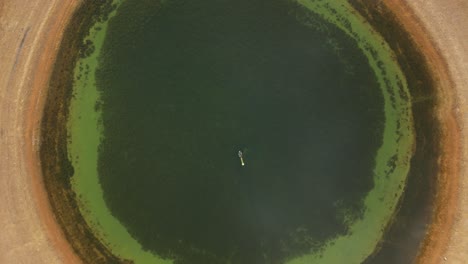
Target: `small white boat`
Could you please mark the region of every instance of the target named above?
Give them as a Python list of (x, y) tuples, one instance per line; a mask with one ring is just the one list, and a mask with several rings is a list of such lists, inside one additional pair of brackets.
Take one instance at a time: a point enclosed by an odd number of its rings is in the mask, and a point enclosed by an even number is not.
[(246, 166), (245, 165), (243, 157), (243, 153), (240, 149), (238, 152), (239, 159), (240, 158), (241, 164), (242, 166)]

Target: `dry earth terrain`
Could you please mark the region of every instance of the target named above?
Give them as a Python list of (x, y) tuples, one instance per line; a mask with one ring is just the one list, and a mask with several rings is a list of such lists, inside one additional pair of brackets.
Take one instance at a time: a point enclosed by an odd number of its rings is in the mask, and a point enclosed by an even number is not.
[[(2, 230), (0, 237), (0, 263), (79, 263), (78, 259), (64, 238), (50, 209), (41, 179), (40, 166), (38, 157), (39, 137), (39, 127), (48, 81), (65, 26), (80, 0), (0, 0), (0, 7), (0, 226)], [(468, 120), (468, 110), (466, 100), (468, 96), (468, 0), (384, 0), (386, 4), (393, 10), (408, 29), (427, 56), (432, 71), (436, 77), (440, 91), (439, 117), (443, 120), (444, 135), (443, 139), (445, 158), (440, 160), (440, 166), (445, 169), (441, 179), (440, 209), (436, 216), (436, 221), (430, 230), (428, 241), (420, 259), (421, 263), (467, 263), (468, 253), (468, 179), (465, 163), (468, 152), (468, 130), (464, 127)]]
[(79, 2), (75, 0), (1, 0), (0, 5), (0, 198), (0, 226), (2, 230), (0, 237), (0, 263), (75, 263), (79, 262), (66, 242), (52, 215), (41, 180), (40, 165), (38, 161), (39, 125), (48, 80), (64, 28)]

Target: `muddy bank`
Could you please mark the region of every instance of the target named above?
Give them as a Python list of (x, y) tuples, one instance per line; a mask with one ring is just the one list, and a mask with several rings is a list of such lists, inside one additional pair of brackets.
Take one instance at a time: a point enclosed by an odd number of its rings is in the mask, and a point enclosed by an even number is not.
[[(440, 73), (436, 73), (432, 64), (436, 61), (443, 63), (426, 33), (420, 28), (408, 27), (413, 23), (417, 23), (416, 18), (411, 21), (400, 18), (404, 15), (401, 11), (408, 8), (403, 2), (386, 4), (386, 1), (351, 1), (355, 7), (374, 27), (385, 38), (397, 55), (397, 60), (406, 76), (412, 97), (412, 104), (416, 137), (416, 147), (411, 163), (411, 168), (404, 196), (400, 203), (400, 208), (380, 245), (381, 249), (368, 258), (367, 263), (411, 263), (415, 262), (424, 263), (429, 259), (439, 259), (447, 240), (447, 230), (451, 229), (453, 222), (452, 212), (456, 208), (449, 201), (453, 201), (455, 190), (448, 191), (456, 183), (458, 170), (456, 164), (447, 165), (445, 161), (450, 158), (457, 161), (458, 148), (453, 149), (453, 144), (446, 144), (448, 139), (453, 141), (457, 134), (458, 127), (449, 127), (441, 114), (441, 109), (453, 107), (442, 97), (447, 96), (447, 91), (441, 91), (450, 87), (442, 87), (440, 81)], [(419, 34), (415, 34), (415, 30), (419, 30)], [(445, 64), (438, 66), (444, 68)], [(453, 178), (449, 182), (448, 177)]]
[(127, 262), (116, 257), (95, 237), (86, 223), (79, 210), (76, 198), (70, 184), (70, 178), (73, 174), (73, 168), (68, 158), (67, 147), (67, 120), (70, 100), (72, 96), (72, 89), (74, 77), (74, 70), (79, 56), (86, 56), (93, 50), (92, 43), (83, 43), (83, 39), (88, 33), (90, 27), (98, 20), (105, 20), (107, 15), (112, 9), (112, 1), (104, 1), (97, 2), (86, 1), (78, 9), (71, 20), (69, 26), (66, 31), (58, 54), (50, 82), (41, 127), (41, 142), (40, 157), (42, 165), (43, 177), (49, 200), (58, 222), (62, 228), (66, 237), (78, 256), (86, 263), (123, 263)]

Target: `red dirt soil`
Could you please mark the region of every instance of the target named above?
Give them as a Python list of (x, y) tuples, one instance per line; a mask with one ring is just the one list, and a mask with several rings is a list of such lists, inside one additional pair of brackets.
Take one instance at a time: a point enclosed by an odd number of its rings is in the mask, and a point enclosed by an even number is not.
[[(49, 80), (60, 43), (67, 23), (81, 1), (77, 0), (1, 0), (0, 5), (0, 210), (0, 224), (2, 231), (0, 238), (0, 263), (80, 263), (55, 220), (43, 185), (38, 154), (41, 116)], [(383, 0), (385, 4), (392, 10), (422, 50), (438, 85), (439, 100), (438, 117), (442, 122), (441, 145), (443, 149), (439, 162), (441, 169), (433, 224), (429, 227), (427, 239), (421, 248), (418, 263), (468, 263), (468, 179), (465, 162), (468, 152), (468, 131), (464, 128), (468, 118), (466, 99), (468, 95), (468, 0)]]

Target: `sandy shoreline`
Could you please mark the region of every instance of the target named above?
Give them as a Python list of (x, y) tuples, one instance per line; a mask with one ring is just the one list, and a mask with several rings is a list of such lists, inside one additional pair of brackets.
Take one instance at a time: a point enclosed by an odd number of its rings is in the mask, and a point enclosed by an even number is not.
[[(0, 238), (0, 263), (76, 263), (80, 262), (65, 239), (50, 209), (42, 181), (38, 153), (39, 128), (47, 85), (66, 22), (79, 4), (80, 0), (38, 0), (34, 1), (20, 0), (5, 0), (0, 2), (0, 108), (0, 195), (0, 225), (3, 229)], [(441, 138), (444, 149), (440, 164), (444, 172), (439, 178), (440, 190), (435, 221), (419, 259), (419, 263), (464, 263), (468, 256), (465, 252), (468, 247), (468, 178), (464, 177), (465, 169), (459, 174), (459, 167), (468, 155), (468, 147), (463, 139), (468, 132), (462, 128), (468, 120), (466, 97), (468, 93), (468, 42), (462, 42), (468, 39), (468, 2), (461, 0), (438, 1), (434, 0), (384, 0), (388, 7), (394, 11), (424, 52), (438, 83), (441, 100), (438, 108), (444, 131)]]

